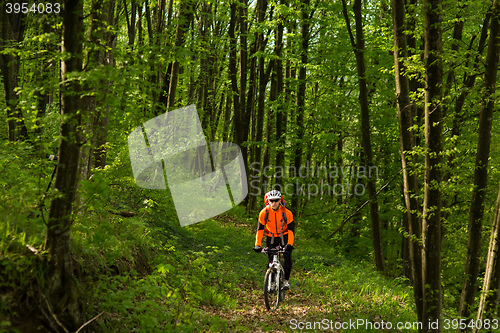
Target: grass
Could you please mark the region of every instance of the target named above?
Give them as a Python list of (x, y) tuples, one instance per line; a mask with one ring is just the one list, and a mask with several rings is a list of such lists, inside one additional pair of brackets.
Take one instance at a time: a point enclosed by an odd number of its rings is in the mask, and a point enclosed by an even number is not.
[[(301, 237), (301, 229), (297, 232), (291, 281), (293, 287), (287, 294), (286, 300), (277, 311), (266, 311), (262, 296), (262, 287), (267, 258), (252, 251), (255, 234), (255, 218), (246, 216), (239, 206), (223, 216), (182, 228), (171, 222), (165, 222), (163, 217), (172, 214), (161, 210), (166, 204), (148, 200), (141, 209), (129, 208), (142, 213), (129, 218), (110, 213), (105, 205), (97, 206), (74, 224), (73, 233), (76, 272), (82, 293), (82, 300), (88, 320), (96, 318), (89, 326), (95, 332), (291, 332), (316, 328), (337, 330), (342, 324), (364, 320), (374, 325), (384, 322), (416, 322), (411, 291), (405, 281), (387, 280), (372, 269), (369, 263), (353, 262), (337, 254), (333, 248), (315, 239), (307, 240)], [(0, 262), (8, 291), (2, 295), (2, 299), (14, 302), (16, 298), (16, 279), (22, 279), (23, 292), (31, 292), (30, 281), (42, 282), (40, 276), (43, 268), (26, 248), (27, 239), (39, 246), (44, 233), (28, 232), (18, 224), (15, 228), (6, 223), (1, 227)], [(0, 310), (0, 332), (13, 330), (8, 318), (14, 310), (1, 305)], [(355, 331), (385, 331), (357, 326)], [(351, 331), (351, 326), (339, 331)]]

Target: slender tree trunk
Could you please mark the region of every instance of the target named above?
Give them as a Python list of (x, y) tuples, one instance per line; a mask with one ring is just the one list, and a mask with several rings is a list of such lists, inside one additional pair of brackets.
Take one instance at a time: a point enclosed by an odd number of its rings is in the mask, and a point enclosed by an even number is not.
[[(248, 110), (246, 102), (248, 96), (247, 93), (248, 49), (247, 41), (248, 25), (248, 0), (240, 0), (239, 10), (240, 38), (240, 69), (239, 73), (240, 79), (239, 95), (240, 103), (239, 101), (240, 108), (238, 113), (235, 112), (235, 118), (238, 118), (238, 127), (235, 126), (236, 131), (237, 143), (241, 147), (243, 143), (247, 141), (248, 139), (250, 123), (250, 110)], [(248, 162), (248, 148), (244, 145), (242, 148), (242, 154), (245, 164), (245, 169), (248, 170), (247, 166)]]
[[(91, 144), (84, 145), (80, 151), (80, 173), (84, 179), (89, 179), (92, 167), (104, 167), (106, 162), (106, 150), (105, 146), (107, 139), (109, 116), (109, 108), (104, 105), (104, 97), (96, 95), (96, 90), (106, 90), (104, 87), (112, 85), (104, 80), (99, 80), (98, 87), (85, 85), (83, 89), (87, 92), (81, 102), (83, 110), (82, 124), (84, 124), (82, 134), (86, 137), (85, 141)], [(108, 26), (114, 26), (114, 14), (115, 0), (110, 0), (102, 1), (92, 0), (90, 22), (87, 33), (87, 41), (92, 46), (87, 55), (86, 70), (90, 70), (100, 67), (104, 69), (115, 64), (114, 63), (111, 52), (107, 51), (108, 48), (114, 48), (114, 40), (115, 36), (109, 32)]]
[(415, 302), (417, 310), (417, 314), (420, 321), (422, 320), (423, 298), (421, 267), (421, 249), (419, 242), (421, 235), (421, 224), (417, 212), (421, 209), (416, 197), (419, 193), (417, 176), (409, 167), (414, 162), (411, 152), (415, 144), (412, 128), (413, 124), (412, 117), (414, 113), (413, 106), (410, 99), (410, 86), (408, 78), (403, 73), (405, 72), (404, 61), (408, 54), (407, 49), (407, 39), (405, 29), (405, 0), (392, 0), (392, 7), (394, 38), (394, 53), (395, 73), (399, 131), (401, 160), (403, 173), (403, 192), (406, 211), (405, 215), (408, 228), (408, 236), (406, 236), (408, 247), (408, 256), (410, 263), (411, 279), (413, 283)]
[[(135, 41), (136, 35), (136, 27), (137, 7), (137, 3), (133, 0), (131, 2), (131, 12), (129, 16), (127, 5), (127, 0), (123, 0), (123, 4), (124, 8), (128, 34), (128, 44), (131, 50), (135, 49), (134, 48)], [(97, 12), (94, 12), (93, 10), (92, 14), (100, 15), (99, 14), (101, 13)]]
[[(441, 259), (442, 238), (441, 233), (442, 228), (441, 219), (441, 193), (439, 188), (442, 178), (442, 133), (443, 119), (441, 102), (442, 96), (442, 19), (441, 15), (442, 7), (441, 0), (425, 0), (425, 29), (424, 40), (425, 44), (424, 59), (426, 78), (425, 101), (425, 141), (426, 145), (424, 187), (423, 217), (422, 224), (422, 270), (424, 295), (422, 323), (433, 322), (437, 320), (441, 323), (442, 317)], [(433, 331), (424, 324), (424, 332)], [(441, 324), (437, 331), (442, 332)]]
[[(305, 131), (304, 128), (304, 119), (306, 96), (308, 55), (310, 38), (310, 25), (309, 21), (314, 13), (314, 12), (310, 7), (310, 0), (305, 0), (301, 2), (302, 10), (301, 24), (300, 34), (301, 38), (300, 53), (300, 63), (298, 77), (298, 83), (296, 99), (297, 111), (296, 117), (297, 139), (294, 156), (294, 165), (295, 171), (298, 175), (302, 163), (303, 155), (303, 139)], [(294, 208), (297, 215), (300, 215), (300, 198), (298, 189), (295, 187), (294, 196), (292, 201), (292, 205)]]
[[(356, 63), (358, 76), (359, 94), (359, 99), (361, 110), (361, 139), (363, 148), (365, 167), (368, 171), (372, 168), (373, 162), (370, 133), (369, 107), (368, 98), (368, 94), (365, 65), (364, 56), (364, 41), (362, 19), (362, 4), (361, 0), (355, 0), (353, 6), (356, 24), (356, 41), (351, 30), (349, 17), (348, 17), (346, 0), (342, 0), (344, 17), (345, 17), (351, 42), (356, 58)], [(385, 273), (385, 259), (384, 259), (379, 217), (378, 206), (376, 195), (376, 179), (369, 177), (366, 182), (370, 201), (370, 209), (372, 236), (375, 258), (376, 269)]]
[[(251, 109), (248, 108), (247, 99), (247, 91), (248, 52), (247, 48), (248, 14), (248, 0), (240, 0), (239, 3), (235, 1), (231, 3), (231, 16), (229, 28), (230, 47), (229, 62), (229, 71), (233, 96), (234, 115), (233, 120), (233, 129), (237, 143), (240, 147), (245, 167), (248, 171), (248, 147), (242, 144), (248, 140), (251, 115)], [(239, 41), (239, 73), (236, 68), (237, 58), (237, 40), (235, 36), (236, 22), (238, 22), (240, 28)], [(246, 197), (243, 204), (248, 206), (248, 197)], [(239, 87), (238, 84), (238, 77), (239, 79)]]
[[(265, 119), (267, 119), (267, 124), (265, 128), (265, 141), (262, 162), (263, 160), (261, 170), (266, 170), (270, 165), (270, 157), (271, 155), (270, 150), (271, 134), (272, 136), (271, 130), (275, 125), (273, 117), (271, 117), (271, 110), (268, 106), (265, 111)], [(277, 97), (274, 97), (273, 80), (274, 73), (270, 75), (274, 68), (274, 60), (271, 60), (269, 64), (268, 68), (266, 72), (266, 78), (271, 77), (271, 87), (269, 99), (271, 101)], [(260, 183), (265, 192), (269, 189), (270, 177), (263, 172), (261, 172)]]
[[(459, 6), (459, 12), (456, 16), (452, 37), (453, 37), (451, 49), (456, 55), (460, 49), (460, 45), (462, 42), (464, 25), (465, 21), (463, 17), (468, 4), (460, 3)], [(444, 86), (444, 96), (449, 96), (452, 92), (453, 87), (456, 83), (455, 67), (457, 66), (457, 61), (451, 61)], [(445, 208), (453, 205), (453, 200), (456, 200), (457, 196), (448, 195), (443, 204)], [(453, 169), (455, 154), (452, 152), (449, 156), (447, 161), (449, 170)], [(447, 171), (443, 178), (444, 182), (450, 181), (452, 177), (451, 172)], [(446, 117), (449, 112), (446, 102), (443, 106), (443, 117)], [(443, 220), (447, 220), (448, 214), (449, 216), (448, 210), (443, 210)], [(454, 134), (458, 136), (458, 133), (452, 129), (452, 138)], [(454, 114), (452, 116), (456, 119), (458, 115)], [(455, 122), (452, 124), (459, 126), (461, 126)]]
[[(264, 53), (265, 49), (264, 33), (259, 31), (256, 35), (257, 44), (260, 55), (258, 58), (258, 74), (259, 82), (258, 86), (257, 103), (255, 137), (255, 141), (260, 142), (264, 142), (263, 130), (264, 126), (265, 99), (266, 91), (266, 86), (269, 80), (266, 74)], [(262, 195), (261, 190), (261, 181), (259, 175), (262, 171), (262, 144), (259, 144), (254, 148), (252, 161), (257, 164), (251, 169), (251, 181), (253, 181), (250, 188), (254, 190), (259, 190), (253, 195), (249, 196), (249, 209), (255, 209), (256, 205), (256, 195)], [(259, 0), (256, 8), (258, 21), (261, 25), (264, 23), (266, 11), (268, 3), (267, 0)], [(250, 193), (254, 193), (251, 190)]]
[[(24, 122), (24, 118), (18, 106), (18, 97), (15, 89), (19, 86), (19, 74), (20, 60), (19, 56), (0, 52), (0, 69), (3, 80), (5, 98), (7, 115), (9, 141), (28, 140), (28, 132)], [(2, 9), (0, 13), (0, 51), (8, 47), (12, 47), (17, 48), (17, 44), (23, 40), (25, 27), (24, 18), (24, 14), (20, 12), (16, 14), (15, 12), (7, 14), (5, 5), (6, 1), (1, 1)]]
[[(97, 100), (98, 109), (96, 110), (94, 120), (95, 124), (94, 126), (97, 130), (94, 131), (93, 141), (93, 167), (100, 168), (104, 168), (106, 165), (107, 149), (106, 147), (109, 121), (109, 115), (110, 111), (109, 106), (104, 106), (104, 100)], [(114, 26), (118, 23), (114, 19), (115, 0), (109, 0), (104, 2), (103, 15), (102, 19), (104, 23), (110, 26)], [(108, 68), (115, 66), (115, 61), (112, 52), (106, 51), (100, 51), (98, 60), (100, 65), (106, 66)], [(106, 30), (102, 32), (102, 37), (107, 48), (113, 49), (116, 48), (116, 35), (106, 29)], [(110, 86), (112, 82), (102, 81), (102, 84)]]
[(56, 314), (62, 324), (70, 331), (74, 331), (78, 328), (81, 321), (81, 311), (78, 302), (78, 293), (73, 271), (71, 249), (70, 229), (72, 224), (72, 208), (75, 199), (78, 179), (80, 142), (79, 126), (81, 125), (81, 90), (79, 80), (64, 80), (68, 75), (82, 70), (83, 19), (83, 0), (66, 0), (63, 6), (63, 34), (62, 53), (66, 55), (62, 64), (61, 113), (64, 120), (61, 126), (60, 141), (57, 170), (54, 186), (61, 195), (51, 201), (50, 212), (48, 221), (45, 247), (49, 254), (50, 270), (48, 284), (50, 303), (53, 308), (52, 312)]
[[(166, 34), (165, 33), (165, 0), (159, 0), (154, 8), (152, 14), (150, 9), (149, 0), (146, 0), (146, 15), (149, 40), (149, 44), (155, 49), (160, 47)], [(151, 51), (150, 68), (150, 76), (148, 81), (150, 82), (152, 99), (157, 106), (155, 110), (155, 116), (160, 113), (159, 102), (162, 94), (157, 92), (161, 86), (162, 82), (159, 69), (156, 65), (156, 53)]]
[[(283, 24), (284, 16), (280, 14), (277, 25), (275, 41), (275, 47), (274, 51), (276, 56), (275, 63), (275, 87), (276, 91), (275, 91), (277, 103), (275, 104), (276, 116), (276, 141), (277, 145), (276, 152), (276, 168), (284, 168), (285, 156), (285, 143), (286, 123), (287, 115), (286, 110), (284, 107), (284, 100), (283, 95), (284, 87), (283, 56), (283, 40), (284, 26)], [(282, 180), (282, 173), (277, 173), (275, 182), (283, 187)], [(281, 5), (284, 5), (284, 1), (281, 0)]]
[[(50, 76), (59, 75), (55, 68), (57, 68), (55, 60), (50, 56), (46, 56), (41, 58), (38, 63), (35, 72), (36, 81), (37, 85), (37, 89), (34, 94), (37, 103), (36, 126), (34, 131), (40, 139), (43, 132), (42, 118), (43, 119), (54, 95), (53, 91), (49, 91), (42, 86), (46, 83)], [(42, 26), (42, 33), (47, 34), (53, 32), (51, 17), (43, 17)], [(52, 43), (42, 43), (43, 47), (47, 50), (50, 55), (54, 54), (58, 49), (59, 45)]]
[[(177, 27), (176, 32), (175, 41), (174, 52), (178, 52), (179, 50), (185, 42), (185, 35), (188, 30), (191, 23), (193, 19), (196, 1), (194, 0), (183, 0), (180, 7)], [(170, 79), (170, 85), (169, 89), (168, 98), (167, 108), (170, 109), (175, 106), (176, 93), (178, 81), (179, 69), (179, 60), (178, 62), (179, 55), (175, 54), (175, 59), (172, 66), (172, 73)]]
[(473, 306), (477, 287), (477, 279), (479, 272), (482, 225), (482, 221), (484, 214), (484, 204), (486, 196), (488, 175), (488, 166), (491, 142), (491, 133), (494, 109), (495, 107), (495, 96), (500, 49), (500, 33), (499, 10), (497, 0), (493, 0), (492, 15), (488, 48), (484, 78), (484, 92), (479, 120), (478, 138), (474, 177), (474, 182), (471, 206), (469, 216), (469, 224), (468, 247), (465, 272), (462, 291), (459, 313), (461, 317), (468, 317), (470, 313), (470, 307)]
[(240, 111), (240, 104), (238, 84), (237, 59), (237, 40), (235, 34), (237, 18), (237, 3), (233, 1), (230, 7), (230, 22), (228, 30), (229, 40), (229, 62), (228, 67), (231, 85), (233, 104), (234, 113), (233, 122), (236, 128), (238, 119), (236, 116)]
[[(246, 135), (246, 140), (249, 140), (251, 126), (250, 125), (252, 116), (255, 112), (255, 107), (254, 107), (256, 96), (257, 89), (258, 85), (257, 74), (257, 58), (256, 54), (259, 46), (256, 38), (251, 49), (251, 55), (249, 63), (249, 73), (250, 73), (248, 85), (248, 91), (246, 101), (245, 114), (245, 118), (246, 128), (248, 128)], [(249, 164), (253, 162), (253, 150), (255, 149), (255, 145), (252, 145), (247, 153), (250, 158)], [(250, 213), (251, 207), (251, 197), (246, 197), (247, 203), (247, 212)], [(252, 130), (255, 131), (255, 125)]]
[[(489, 319), (497, 317), (498, 303), (500, 292), (500, 261), (498, 257), (500, 237), (500, 186), (499, 186), (497, 198), (497, 202), (494, 220), (490, 239), (483, 285), (480, 300), (477, 317), (482, 323), (484, 319)], [(479, 332), (479, 329), (475, 329), (474, 332)]]
[[(487, 13), (483, 22), (481, 33), (476, 55), (474, 59), (472, 67), (473, 67), (472, 74), (468, 74), (464, 75), (463, 83), (465, 87), (462, 90), (458, 98), (456, 99), (454, 109), (454, 115), (452, 133), (452, 137), (460, 135), (461, 129), (461, 124), (463, 120), (463, 108), (465, 104), (466, 99), (475, 83), (476, 79), (479, 74), (479, 66), (482, 60), (482, 56), (486, 43), (488, 36), (489, 23), (491, 19), (491, 9), (489, 9)], [(470, 47), (472, 49), (472, 42)]]

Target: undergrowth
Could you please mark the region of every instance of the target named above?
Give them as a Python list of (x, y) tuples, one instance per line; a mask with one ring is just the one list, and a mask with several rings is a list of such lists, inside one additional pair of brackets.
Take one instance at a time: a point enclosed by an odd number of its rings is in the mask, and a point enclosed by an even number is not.
[[(352, 319), (364, 319), (372, 321), (415, 321), (411, 290), (405, 281), (387, 280), (374, 271), (368, 263), (351, 261), (335, 247), (313, 237), (303, 237), (299, 226), (293, 255), (294, 265), (291, 279), (292, 287), (283, 305), (275, 312), (265, 311), (261, 290), (267, 258), (252, 251), (255, 234), (256, 220), (254, 216), (247, 216), (242, 207), (236, 207), (222, 216), (182, 228), (178, 224), (172, 200), (168, 193), (141, 189), (134, 185), (128, 167), (117, 156), (116, 163), (103, 170), (96, 170), (92, 178), (82, 184), (72, 231), (75, 275), (78, 281), (81, 294), (80, 298), (85, 315), (86, 329), (93, 332), (166, 332), (293, 331), (293, 319), (312, 322), (327, 319), (334, 322)], [(40, 199), (49, 179), (38, 180), (39, 195), (26, 196), (17, 203), (4, 204), (7, 223), (0, 224), (0, 332), (29, 331), (43, 326), (43, 321), (28, 327), (26, 323), (37, 306), (37, 295), (45, 286), (47, 255), (43, 250), (46, 212)], [(16, 184), (5, 177), (0, 177), (1, 184), (6, 191), (15, 191)], [(5, 163), (20, 163), (8, 158)], [(29, 176), (36, 180), (38, 176), (35, 172)], [(50, 171), (52, 165), (48, 164), (45, 171)]]

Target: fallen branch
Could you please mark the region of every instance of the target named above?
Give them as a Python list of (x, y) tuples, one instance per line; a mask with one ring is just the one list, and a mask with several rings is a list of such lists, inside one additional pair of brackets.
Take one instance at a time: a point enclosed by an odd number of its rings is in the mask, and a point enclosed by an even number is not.
[(100, 313), (96, 316), (91, 319), (82, 325), (75, 333), (78, 333), (87, 325), (102, 315), (105, 312), (102, 312)]
[[(326, 239), (327, 240), (334, 236), (337, 233), (341, 230), (342, 230), (346, 223), (360, 211), (369, 203), (370, 203), (370, 200), (368, 200), (362, 204), (356, 211), (343, 220), (339, 227), (329, 235)], [(381, 191), (385, 189), (388, 185), (392, 183), (395, 178), (402, 172), (402, 168), (393, 176), (391, 180), (379, 189), (376, 193), (374, 198), (376, 198)]]
[(47, 297), (44, 293), (41, 293), (45, 301), (50, 314), (55, 321), (65, 332), (66, 333), (70, 333), (66, 327), (62, 324), (52, 310), (51, 306)]
[(26, 244), (26, 247), (37, 256), (38, 259), (43, 262), (44, 261), (44, 257), (40, 254), (40, 251), (29, 244)]

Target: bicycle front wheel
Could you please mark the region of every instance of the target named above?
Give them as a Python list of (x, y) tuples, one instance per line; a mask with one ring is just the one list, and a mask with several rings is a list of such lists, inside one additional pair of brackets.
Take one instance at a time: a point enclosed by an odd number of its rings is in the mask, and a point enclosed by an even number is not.
[(269, 310), (273, 309), (274, 311), (278, 306), (279, 300), (279, 296), (278, 287), (279, 281), (276, 281), (276, 271), (271, 268), (269, 268), (266, 273), (264, 281), (264, 297), (266, 308)]
[(286, 290), (284, 288), (284, 270), (282, 269), (279, 275), (279, 279), (278, 288), (279, 292), (278, 299), (278, 303), (281, 302), (283, 302), (285, 299)]

